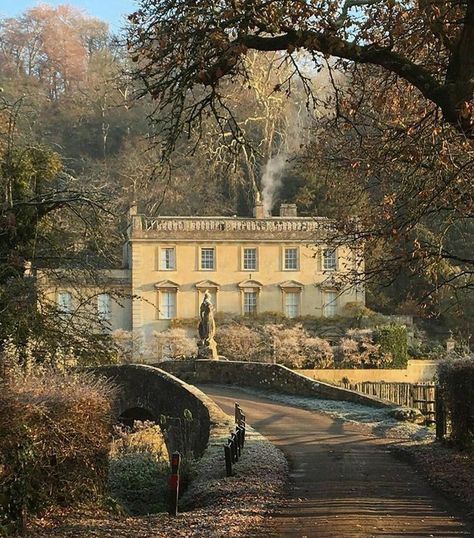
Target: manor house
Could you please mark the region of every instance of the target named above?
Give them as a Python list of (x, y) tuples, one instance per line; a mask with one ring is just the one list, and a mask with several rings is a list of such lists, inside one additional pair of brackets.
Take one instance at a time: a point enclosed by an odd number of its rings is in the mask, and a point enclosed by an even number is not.
[[(137, 212), (136, 206), (131, 207), (129, 215), (128, 240), (124, 247), (123, 269), (108, 271), (107, 289), (97, 290), (94, 296), (98, 317), (110, 325), (111, 330), (124, 329), (147, 340), (151, 339), (154, 332), (166, 330), (174, 318), (197, 318), (204, 293), (209, 290), (216, 312), (250, 316), (265, 312), (277, 312), (291, 318), (302, 316), (321, 316), (332, 317), (342, 313), (348, 303), (365, 304), (364, 286), (355, 286), (344, 282), (343, 276), (361, 269), (362, 261), (359, 254), (344, 244), (328, 246), (327, 237), (332, 228), (331, 220), (321, 217), (298, 217), (296, 205), (282, 203), (279, 216), (266, 216), (261, 202), (256, 202), (253, 218), (229, 217), (190, 217), (170, 216), (148, 217)], [(59, 281), (52, 290), (61, 309), (66, 312), (74, 309), (74, 292)], [(120, 299), (114, 298), (114, 290), (119, 292)]]

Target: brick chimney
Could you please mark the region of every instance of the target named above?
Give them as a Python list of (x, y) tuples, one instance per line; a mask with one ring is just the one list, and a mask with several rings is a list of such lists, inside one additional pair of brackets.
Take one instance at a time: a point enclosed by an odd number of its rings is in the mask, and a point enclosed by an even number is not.
[(280, 207), (280, 217), (297, 217), (297, 208), (296, 204), (281, 204)]
[(260, 193), (261, 192), (257, 191), (256, 196), (253, 215), (254, 213), (254, 218), (258, 219), (262, 219), (265, 218), (265, 210), (263, 202), (262, 203)]

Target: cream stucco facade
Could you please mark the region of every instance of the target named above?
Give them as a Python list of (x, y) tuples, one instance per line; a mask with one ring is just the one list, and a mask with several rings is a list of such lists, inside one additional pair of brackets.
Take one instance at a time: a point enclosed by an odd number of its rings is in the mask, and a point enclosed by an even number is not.
[(210, 290), (217, 311), (242, 315), (272, 311), (291, 316), (328, 316), (340, 314), (347, 303), (366, 303), (363, 286), (339, 285), (339, 277), (362, 267), (358, 254), (343, 244), (331, 249), (324, 241), (332, 224), (327, 218), (297, 217), (295, 206), (283, 206), (280, 217), (263, 217), (257, 206), (255, 218), (221, 217), (162, 217), (150, 218), (132, 212), (130, 216), (129, 241), (127, 248), (127, 262), (131, 270), (131, 289), (133, 297), (132, 331), (142, 333), (147, 340), (156, 331), (166, 330), (170, 324), (170, 318), (197, 318), (204, 291)]
[[(111, 329), (123, 329), (142, 339), (144, 348), (152, 339), (154, 333), (166, 330), (174, 318), (197, 318), (204, 291), (209, 290), (217, 311), (242, 315), (266, 312), (279, 312), (290, 317), (307, 316), (332, 316), (340, 314), (348, 303), (365, 304), (364, 287), (340, 283), (340, 276), (362, 269), (363, 262), (358, 253), (341, 243), (335, 247), (327, 245), (327, 236), (333, 225), (327, 218), (297, 217), (295, 205), (283, 205), (279, 217), (264, 217), (262, 205), (257, 204), (254, 218), (224, 217), (148, 217), (138, 214), (135, 207), (131, 208), (129, 217), (128, 240), (124, 248), (124, 266), (123, 270), (109, 271), (107, 280), (112, 284), (110, 290), (91, 289), (98, 309), (105, 293), (113, 293), (114, 279), (122, 294), (121, 300), (110, 299), (110, 306), (105, 308)], [(69, 292), (72, 302), (74, 293), (60, 281), (49, 290), (62, 302)]]

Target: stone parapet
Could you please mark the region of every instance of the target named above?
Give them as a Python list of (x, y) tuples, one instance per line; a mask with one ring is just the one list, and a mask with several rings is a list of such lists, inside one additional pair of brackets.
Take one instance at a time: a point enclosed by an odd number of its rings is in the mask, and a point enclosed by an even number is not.
[(391, 402), (314, 380), (291, 370), (281, 365), (264, 363), (232, 361), (193, 360), (195, 361), (166, 361), (155, 365), (191, 383), (203, 383), (228, 384), (265, 390), (303, 397), (313, 397), (331, 400), (346, 401), (372, 407), (392, 409), (399, 407)]
[(308, 240), (323, 239), (330, 231), (334, 231), (334, 223), (325, 217), (272, 217), (256, 219), (252, 218), (222, 217), (147, 217), (143, 215), (134, 215), (130, 231), (132, 239), (188, 239), (195, 240), (200, 238), (207, 239), (212, 236), (213, 240), (243, 240), (274, 239), (297, 240), (301, 241)]

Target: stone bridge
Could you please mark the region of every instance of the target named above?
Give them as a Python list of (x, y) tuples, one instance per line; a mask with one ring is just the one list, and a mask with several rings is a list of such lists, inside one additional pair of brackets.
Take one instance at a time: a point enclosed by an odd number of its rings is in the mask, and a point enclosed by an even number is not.
[[(187, 384), (174, 376), (155, 367), (147, 365), (130, 364), (132, 365), (116, 365), (97, 367), (90, 369), (95, 373), (110, 380), (118, 389), (117, 397), (115, 401), (114, 412), (117, 420), (127, 423), (137, 420), (151, 420), (159, 423), (162, 417), (168, 417), (164, 424), (164, 429), (168, 431), (167, 442), (169, 451), (182, 450), (183, 437), (196, 456), (201, 455), (208, 443), (213, 428), (217, 425), (221, 425), (227, 421), (227, 416), (218, 408), (214, 402), (197, 388)], [(191, 421), (185, 419), (185, 414), (192, 417)]]
[[(137, 420), (150, 420), (162, 424), (167, 433), (168, 450), (183, 450), (184, 437), (187, 446), (198, 456), (203, 452), (207, 445), (213, 428), (221, 428), (223, 424), (229, 425), (229, 417), (223, 413), (210, 398), (190, 383), (232, 384), (241, 387), (248, 387), (301, 396), (347, 401), (363, 405), (382, 408), (396, 408), (396, 405), (377, 398), (310, 379), (281, 365), (249, 362), (205, 360), (194, 360), (190, 361), (166, 361), (155, 366), (134, 364), (105, 366), (93, 368), (94, 372), (111, 380), (119, 388), (114, 411), (117, 419), (127, 424)], [(191, 416), (193, 420), (186, 420), (185, 416)], [(163, 423), (161, 417), (167, 417)]]

